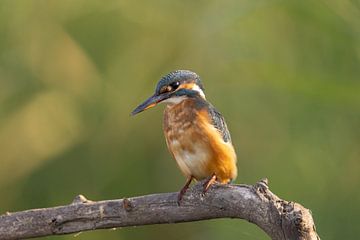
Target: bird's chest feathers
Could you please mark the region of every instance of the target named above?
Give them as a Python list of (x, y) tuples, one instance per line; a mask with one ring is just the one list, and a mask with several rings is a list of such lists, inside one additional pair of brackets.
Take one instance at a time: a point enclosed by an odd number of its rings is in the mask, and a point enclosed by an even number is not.
[[(164, 131), (166, 139), (169, 144), (176, 146), (179, 145), (178, 147), (191, 148), (191, 145), (187, 146), (187, 142), (195, 142), (197, 137), (202, 134), (201, 127), (201, 122), (198, 116), (197, 117), (196, 109), (193, 108), (192, 104), (185, 100), (182, 102), (173, 106), (167, 106), (164, 113)], [(174, 142), (174, 144), (170, 143)]]
[(200, 176), (207, 175), (207, 167), (209, 159), (211, 158), (209, 149), (209, 145), (202, 129), (203, 123), (197, 114), (195, 108), (189, 103), (183, 100), (183, 102), (174, 106), (169, 106), (165, 109), (164, 118), (164, 133), (168, 147), (174, 156), (181, 170), (187, 175), (196, 175)]

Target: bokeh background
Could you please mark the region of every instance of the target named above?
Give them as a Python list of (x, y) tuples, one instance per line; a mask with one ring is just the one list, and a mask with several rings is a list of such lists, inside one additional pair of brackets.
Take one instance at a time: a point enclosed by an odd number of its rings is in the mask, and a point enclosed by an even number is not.
[[(202, 77), (208, 98), (226, 118), (239, 158), (239, 176), (236, 182), (252, 184), (264, 177), (269, 178), (271, 189), (282, 198), (299, 202), (312, 210), (320, 236), (324, 239), (355, 239), (359, 237), (360, 193), (360, 2), (356, 0), (291, 0), (158, 1), (33, 0), (1, 0), (0, 8), (0, 213), (67, 204), (80, 192), (92, 200), (119, 198), (161, 192), (178, 191), (185, 180), (167, 151), (162, 133), (162, 105), (135, 117), (128, 116), (132, 109), (152, 93), (159, 78), (168, 72), (177, 69), (191, 69)], [(239, 220), (214, 220), (204, 222), (95, 231), (79, 234), (78, 239), (268, 239), (262, 231), (252, 224)], [(74, 239), (73, 234), (55, 239)]]

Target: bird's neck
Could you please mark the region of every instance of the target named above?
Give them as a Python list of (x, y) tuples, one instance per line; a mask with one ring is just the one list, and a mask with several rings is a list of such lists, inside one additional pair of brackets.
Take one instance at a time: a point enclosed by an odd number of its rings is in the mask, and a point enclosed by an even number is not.
[(183, 97), (180, 101), (180, 99), (177, 101), (173, 99), (173, 101), (170, 101), (166, 102), (166, 109), (167, 111), (171, 111), (175, 110), (177, 112), (182, 110), (186, 108), (186, 106), (191, 105), (191, 104), (194, 100), (194, 99), (186, 97)]
[(188, 99), (186, 96), (175, 96), (177, 97), (172, 97), (167, 99), (162, 102), (166, 103), (169, 106), (175, 105), (179, 104), (185, 100)]

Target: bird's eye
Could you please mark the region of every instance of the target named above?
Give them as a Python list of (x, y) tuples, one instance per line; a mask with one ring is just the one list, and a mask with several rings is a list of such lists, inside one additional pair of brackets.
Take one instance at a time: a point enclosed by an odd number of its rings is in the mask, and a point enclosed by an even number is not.
[(163, 86), (160, 90), (160, 94), (166, 93), (169, 92), (174, 91), (179, 87), (180, 83), (178, 81), (176, 82), (170, 83), (169, 85)]
[(180, 82), (177, 81), (170, 84), (170, 85), (173, 91), (174, 90), (175, 90), (179, 87), (180, 83)]

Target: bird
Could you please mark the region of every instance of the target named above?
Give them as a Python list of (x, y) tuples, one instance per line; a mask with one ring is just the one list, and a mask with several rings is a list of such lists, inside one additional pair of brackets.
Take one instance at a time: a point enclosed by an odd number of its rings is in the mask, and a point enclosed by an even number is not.
[(161, 78), (157, 84), (154, 94), (138, 106), (132, 111), (131, 115), (135, 115), (162, 103), (166, 103), (163, 119), (163, 130), (167, 146), (181, 171), (185, 175), (187, 179), (185, 184), (180, 191), (177, 198), (179, 204), (190, 185), (193, 180), (200, 181), (206, 179), (203, 185), (203, 194), (205, 194), (211, 185), (217, 182), (221, 184), (227, 184), (232, 182), (237, 176), (237, 157), (225, 119), (205, 97), (204, 88), (199, 76), (194, 72), (187, 70), (177, 70), (169, 73)]

